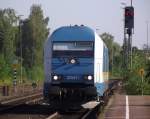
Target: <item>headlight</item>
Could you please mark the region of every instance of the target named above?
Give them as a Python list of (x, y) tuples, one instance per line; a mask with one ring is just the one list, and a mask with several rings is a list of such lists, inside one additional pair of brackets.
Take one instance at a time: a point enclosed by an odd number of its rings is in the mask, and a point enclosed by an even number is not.
[(93, 75), (85, 75), (84, 78), (85, 79), (90, 81), (93, 80)]
[(92, 80), (93, 78), (90, 74), (87, 78), (88, 80)]
[(54, 80), (58, 80), (58, 76), (56, 75), (54, 75), (53, 78)]
[(76, 60), (75, 59), (71, 59), (70, 62), (71, 64), (75, 64), (76, 62)]

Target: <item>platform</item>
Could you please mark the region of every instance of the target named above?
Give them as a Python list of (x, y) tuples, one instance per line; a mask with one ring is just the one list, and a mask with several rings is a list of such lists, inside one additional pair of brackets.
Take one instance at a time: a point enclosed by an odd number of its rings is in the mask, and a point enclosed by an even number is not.
[(112, 99), (110, 101), (104, 112), (104, 119), (150, 119), (150, 96), (136, 96), (120, 95), (114, 95)]

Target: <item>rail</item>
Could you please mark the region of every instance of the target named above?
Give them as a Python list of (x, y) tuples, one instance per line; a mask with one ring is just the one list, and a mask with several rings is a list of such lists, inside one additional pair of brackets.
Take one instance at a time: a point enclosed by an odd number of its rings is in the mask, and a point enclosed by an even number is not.
[(40, 93), (38, 93), (26, 96), (22, 97), (19, 97), (14, 99), (14, 98), (9, 100), (3, 101), (0, 102), (0, 107), (1, 105), (0, 112), (1, 113), (6, 112), (6, 111), (16, 107), (23, 104), (35, 103), (44, 99), (43, 98), (41, 91)]

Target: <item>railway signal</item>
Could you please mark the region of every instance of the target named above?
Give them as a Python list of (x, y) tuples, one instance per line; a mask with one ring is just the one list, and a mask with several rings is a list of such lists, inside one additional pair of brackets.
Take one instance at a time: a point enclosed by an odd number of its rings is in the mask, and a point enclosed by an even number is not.
[(124, 12), (124, 42), (123, 46), (124, 46), (123, 50), (124, 56), (123, 54), (124, 59), (123, 57), (124, 61), (122, 62), (124, 62), (123, 67), (124, 65), (125, 70), (131, 71), (132, 69), (132, 36), (134, 29), (134, 8), (131, 3), (131, 6), (129, 6), (125, 7)]
[(134, 28), (134, 8), (131, 6), (127, 7), (125, 7), (125, 28), (131, 29)]
[(17, 75), (18, 72), (17, 71), (18, 64), (14, 63), (13, 65), (12, 63), (13, 73), (13, 85), (15, 86), (16, 85)]
[(12, 66), (13, 70), (13, 74), (15, 81), (17, 77), (17, 70), (18, 64), (13, 64)]
[(17, 93), (17, 86), (16, 88), (17, 84), (17, 69), (15, 68), (13, 68), (13, 80), (14, 92)]
[(17, 84), (17, 80), (16, 82), (17, 76), (17, 69), (13, 69), (13, 85), (16, 86)]
[(14, 92), (17, 93), (17, 86), (16, 88), (17, 84), (17, 77), (18, 71), (17, 70), (18, 64), (16, 62), (12, 64), (13, 74), (13, 80)]

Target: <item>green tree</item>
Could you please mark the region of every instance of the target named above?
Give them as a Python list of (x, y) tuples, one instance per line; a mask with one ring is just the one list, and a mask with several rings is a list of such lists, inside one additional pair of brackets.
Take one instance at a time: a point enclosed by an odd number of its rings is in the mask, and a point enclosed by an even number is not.
[(33, 42), (32, 45), (34, 52), (33, 50), (34, 56), (34, 58), (37, 60), (34, 60), (34, 64), (42, 64), (43, 62), (43, 48), (44, 42), (47, 38), (49, 32), (48, 31), (49, 29), (47, 28), (48, 22), (48, 18), (44, 18), (42, 8), (41, 10), (41, 6), (37, 5), (33, 5), (31, 8), (31, 10), (29, 18), (29, 22), (31, 30), (31, 38)]
[(17, 17), (15, 12), (14, 9), (6, 8), (8, 9), (0, 9), (0, 77), (1, 81), (6, 82), (11, 82), (12, 76), (12, 68), (11, 66), (15, 57), (14, 50), (15, 52), (16, 46), (15, 44), (18, 32), (17, 23)]
[[(26, 19), (22, 21), (21, 20), (20, 27), (20, 34), (21, 34), (19, 39), (18, 42), (17, 47), (17, 51), (16, 53), (19, 57), (20, 55), (22, 50), (22, 53), (23, 65), (25, 68), (29, 79), (34, 79), (38, 80), (39, 79), (43, 79), (43, 49), (44, 43), (47, 38), (49, 33), (49, 29), (47, 27), (49, 19), (48, 17), (46, 18), (44, 18), (43, 12), (41, 8), (42, 7), (38, 5), (34, 5), (31, 7), (31, 11), (29, 16), (30, 17)], [(22, 49), (21, 48), (22, 46)]]
[(112, 73), (113, 58), (113, 44), (114, 38), (111, 34), (107, 33), (104, 33), (100, 35), (100, 36), (105, 43), (109, 50), (109, 68)]
[(26, 19), (21, 21), (20, 26), (20, 33), (21, 35), (18, 41), (17, 54), (19, 56), (20, 56), (21, 46), (20, 46), (21, 44), (23, 49), (22, 57), (24, 61), (24, 65), (29, 68), (34, 65), (38, 64), (38, 65), (43, 63), (43, 47), (45, 40), (46, 40), (49, 33), (49, 29), (47, 27), (49, 19), (48, 18), (44, 18), (42, 8), (41, 10), (41, 6), (37, 5), (33, 5), (31, 8), (31, 12), (30, 13), (29, 18)]
[(146, 65), (146, 76), (145, 77), (149, 85), (150, 83), (150, 61), (148, 61), (148, 63)]
[[(138, 49), (137, 47), (133, 47), (132, 64), (132, 69), (129, 73), (128, 71), (128, 78), (126, 82), (126, 87), (125, 85), (127, 93), (130, 94), (141, 95), (143, 91), (144, 96), (145, 95), (149, 95), (150, 93), (149, 75), (149, 65), (150, 67), (149, 63), (147, 64), (146, 65), (145, 55), (143, 51)], [(142, 76), (141, 78), (139, 71), (141, 68), (146, 69), (146, 73), (143, 78), (143, 82), (142, 80)]]
[(1, 81), (5, 82), (6, 80), (9, 81), (7, 80), (11, 81), (12, 73), (10, 66), (5, 60), (3, 54), (0, 54), (0, 81)]
[(121, 56), (121, 48), (119, 44), (115, 42), (114, 43), (114, 38), (111, 34), (107, 33), (104, 33), (100, 35), (100, 36), (105, 43), (109, 50), (109, 67), (110, 71), (113, 75), (114, 76), (119, 76), (121, 72), (121, 69), (120, 71), (122, 62), (121, 59), (122, 61)]
[[(24, 19), (26, 20), (21, 20), (19, 26), (19, 33), (20, 35), (18, 36), (18, 40), (16, 52), (16, 55), (20, 57), (21, 58), (22, 58), (23, 62), (23, 66), (26, 68), (32, 68), (33, 66), (33, 54), (34, 56), (33, 47), (33, 41), (31, 37), (32, 36), (31, 31), (31, 27), (29, 23), (29, 19)], [(22, 53), (22, 56), (21, 55)]]
[(17, 28), (16, 26), (17, 22), (17, 18), (15, 14), (15, 11), (13, 9), (7, 8), (9, 9), (0, 10), (0, 39), (1, 45), (0, 43), (1, 48), (0, 50), (2, 54), (3, 52), (5, 59), (8, 63), (12, 63), (12, 61), (14, 57), (14, 52), (16, 48), (14, 43), (15, 43), (16, 36), (17, 32)]
[(137, 72), (142, 68), (145, 68), (146, 64), (145, 63), (145, 57), (144, 59), (145, 56), (143, 52), (142, 51), (135, 48), (134, 49), (132, 55), (132, 71)]

